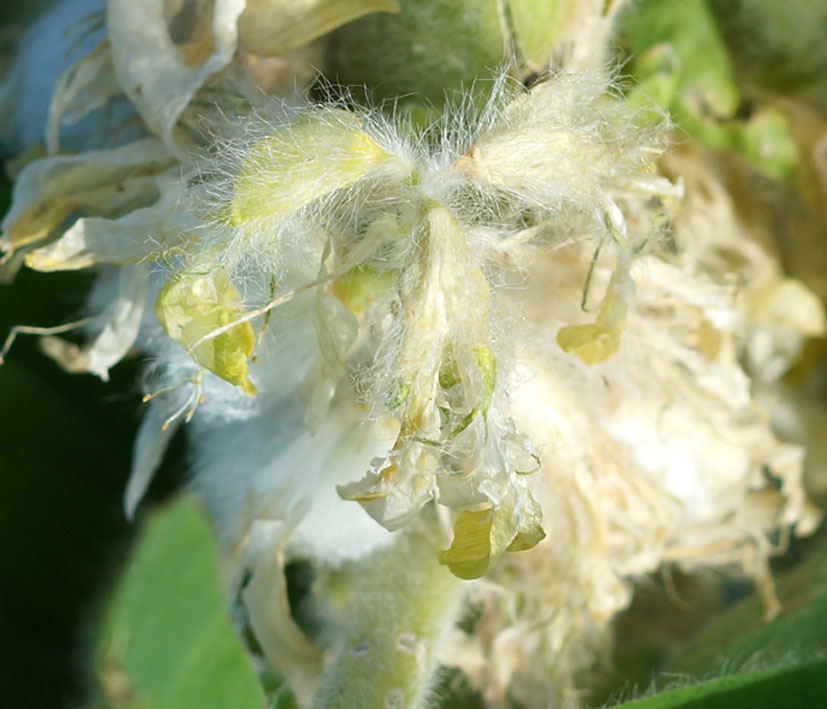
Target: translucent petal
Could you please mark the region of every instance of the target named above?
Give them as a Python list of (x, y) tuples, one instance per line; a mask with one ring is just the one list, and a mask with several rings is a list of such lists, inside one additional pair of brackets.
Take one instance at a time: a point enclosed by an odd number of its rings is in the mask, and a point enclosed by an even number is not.
[(109, 295), (113, 299), (104, 314), (106, 318), (103, 328), (89, 344), (80, 347), (70, 342), (53, 337), (45, 337), (42, 341), (42, 349), (66, 370), (73, 373), (86, 372), (98, 375), (103, 381), (108, 381), (110, 368), (119, 362), (132, 347), (137, 337), (147, 298), (147, 268), (143, 266), (134, 266), (121, 269), (113, 280), (114, 292)]
[(245, 0), (223, 0), (181, 3), (175, 12), (173, 3), (166, 3), (161, 0), (110, 0), (107, 4), (107, 22), (115, 74), (121, 86), (148, 126), (173, 150), (178, 150), (173, 132), (178, 118), (193, 96), (207, 78), (227, 66), (232, 59), (237, 47), (237, 21), (246, 4)]
[(2, 221), (3, 236), (0, 240), (0, 248), (9, 253), (23, 246), (45, 239), (76, 210), (106, 216), (116, 216), (137, 206), (143, 206), (158, 197), (156, 178), (162, 170), (174, 162), (174, 158), (158, 140), (147, 139), (109, 150), (91, 151), (78, 155), (49, 157), (34, 161), (24, 168), (14, 186), (11, 209)]
[(183, 419), (179, 417), (172, 421), (170, 425), (164, 425), (168, 414), (162, 402), (154, 401), (149, 404), (138, 430), (133, 450), (130, 476), (125, 490), (123, 504), (126, 517), (131, 520), (151, 481), (162, 460), (165, 451)]
[(99, 46), (66, 69), (57, 80), (49, 107), (48, 123), (46, 128), (47, 146), (50, 155), (59, 151), (59, 128), (61, 123), (74, 124), (92, 111), (104, 105), (110, 97), (120, 94), (121, 90), (114, 76), (111, 55), (108, 42), (102, 42)]
[[(204, 274), (181, 272), (173, 276), (160, 291), (156, 304), (156, 314), (161, 325), (170, 337), (188, 349), (205, 336), (239, 318), (244, 313), (240, 295), (227, 274), (220, 270)], [(191, 354), (194, 362), (229, 382), (240, 387), (249, 395), (254, 395), (256, 390), (248, 376), (248, 361), (256, 341), (253, 330), (248, 321), (234, 326), (226, 331), (199, 344)]]
[(558, 331), (557, 342), (564, 351), (575, 355), (589, 366), (609, 359), (619, 348), (621, 335), (624, 330), (629, 301), (634, 291), (628, 268), (628, 260), (622, 255), (609, 283), (606, 294), (594, 323), (589, 324), (564, 326)]
[(119, 286), (117, 298), (111, 309), (111, 316), (101, 332), (89, 349), (89, 358), (88, 371), (101, 377), (105, 382), (108, 378), (108, 370), (122, 359), (133, 345), (137, 336), (146, 304), (148, 287), (148, 266), (134, 266), (120, 269), (119, 276)]
[(157, 179), (156, 183), (162, 198), (152, 206), (135, 210), (117, 219), (107, 219), (100, 217), (87, 217), (79, 219), (56, 241), (27, 254), (26, 266), (41, 271), (56, 271), (80, 269), (103, 263), (123, 264), (140, 262), (150, 256), (155, 256), (180, 242), (186, 232), (198, 223), (192, 211), (180, 209), (180, 198), (184, 190), (180, 177), (180, 169), (174, 169)]

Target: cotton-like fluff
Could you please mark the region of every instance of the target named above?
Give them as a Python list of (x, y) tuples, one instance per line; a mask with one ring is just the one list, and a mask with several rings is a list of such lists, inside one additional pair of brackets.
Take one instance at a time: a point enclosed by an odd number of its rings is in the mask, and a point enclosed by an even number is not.
[[(803, 449), (778, 441), (771, 428), (769, 412), (754, 399), (793, 363), (804, 340), (824, 332), (824, 315), (819, 301), (799, 283), (786, 278), (737, 217), (732, 205), (702, 152), (685, 149), (667, 157), (668, 173), (686, 177), (687, 193), (673, 215), (670, 239), (657, 242), (633, 262), (629, 275), (634, 284), (620, 346), (610, 359), (587, 366), (556, 348), (545, 333), (579, 317), (584, 273), (593, 265), (589, 288), (599, 294), (612, 286), (612, 262), (597, 258), (584, 242), (526, 246), (520, 254), (519, 276), (505, 295), (521, 312), (508, 412), (536, 444), (543, 460), (538, 496), (548, 537), (528, 552), (505, 557), (470, 595), (482, 612), (472, 629), (455, 630), (444, 650), (445, 661), (460, 665), (495, 706), (511, 697), (530, 707), (554, 697), (564, 706), (578, 704), (598, 657), (606, 657), (611, 644), (609, 621), (630, 601), (633, 579), (670, 561), (688, 570), (711, 564), (737, 565), (756, 581), (770, 615), (777, 608), (766, 560), (785, 546), (791, 532), (805, 536), (815, 528), (820, 513), (806, 501), (801, 477)], [(794, 300), (795, 315), (778, 318), (780, 293)], [(740, 362), (746, 361), (756, 380), (749, 380)], [(550, 308), (545, 293), (555, 293), (555, 307)], [(773, 542), (766, 530), (782, 531)]]

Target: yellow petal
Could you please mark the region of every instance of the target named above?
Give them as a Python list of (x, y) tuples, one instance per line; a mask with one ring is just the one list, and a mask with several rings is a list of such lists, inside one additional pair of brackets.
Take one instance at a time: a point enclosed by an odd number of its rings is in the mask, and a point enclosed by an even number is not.
[(81, 269), (102, 263), (135, 264), (147, 261), (184, 240), (191, 229), (197, 225), (196, 216), (190, 211), (180, 209), (180, 201), (184, 188), (180, 180), (180, 168), (174, 168), (154, 180), (162, 197), (151, 206), (133, 210), (116, 219), (97, 217), (81, 217), (58, 239), (27, 254), (24, 261), (29, 268), (45, 272)]
[[(244, 313), (240, 295), (227, 274), (222, 271), (215, 271), (207, 274), (179, 273), (172, 277), (160, 291), (156, 305), (156, 314), (161, 325), (170, 337), (188, 349), (201, 338), (217, 329), (238, 319)], [(248, 360), (253, 350), (255, 339), (253, 328), (245, 321), (198, 345), (191, 354), (193, 361), (232, 384), (239, 386), (249, 395), (254, 395), (256, 390), (248, 377)]]
[(630, 277), (627, 257), (621, 254), (607, 288), (606, 294), (594, 323), (579, 325), (566, 326), (560, 329), (557, 335), (557, 342), (564, 351), (575, 355), (588, 365), (592, 365), (607, 360), (619, 349), (621, 335), (625, 327), (628, 303), (634, 291), (634, 287)]
[(467, 579), (479, 578), (487, 572), (491, 565), (492, 551), (492, 527), (495, 520), (495, 511), (490, 508), (485, 510), (471, 511), (463, 511), (456, 520), (454, 527), (454, 537), (451, 547), (440, 554), (440, 561), (448, 567), (452, 573), (460, 578)]
[(252, 146), (245, 157), (236, 180), (229, 211), (230, 223), (235, 226), (250, 225), (265, 222), (275, 222), (334, 191), (351, 185), (389, 157), (361, 128), (358, 118), (342, 109), (315, 113), (302, 117), (279, 131), (260, 140)]
[(506, 551), (524, 551), (534, 546), (546, 536), (541, 526), (541, 509), (526, 488), (512, 488), (499, 505), (477, 510), (465, 510), (458, 516), (454, 525), (454, 538), (450, 548), (440, 553), (440, 560), (454, 575), (464, 579), (472, 579), (482, 577)]
[(560, 329), (557, 335), (558, 344), (566, 352), (575, 355), (585, 363), (591, 365), (607, 360), (619, 349), (621, 330), (610, 328), (595, 323), (576, 326), (566, 326)]
[(379, 270), (367, 265), (358, 265), (333, 282), (333, 293), (350, 311), (358, 316), (367, 310), (374, 301), (386, 298), (391, 294), (399, 276), (397, 271)]

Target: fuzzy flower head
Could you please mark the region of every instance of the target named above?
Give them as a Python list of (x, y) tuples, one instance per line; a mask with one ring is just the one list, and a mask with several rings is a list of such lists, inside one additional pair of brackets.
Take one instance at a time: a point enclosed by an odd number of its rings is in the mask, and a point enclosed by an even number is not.
[[(633, 238), (618, 202), (631, 208), (637, 222), (644, 222), (645, 201), (671, 186), (647, 173), (655, 148), (635, 144), (644, 137), (596, 88), (606, 86), (605, 77), (559, 75), (520, 93), (501, 83), (484, 117), (449, 136), (433, 131), (408, 136), (371, 113), (353, 113), (335, 105), (277, 108), (284, 117), (258, 125), (253, 117), (245, 137), (223, 143), (238, 157), (230, 169), (220, 150), (200, 173), (194, 208), (206, 215), (205, 223), (191, 233), (186, 249), (171, 249), (174, 271), (157, 296), (155, 311), (161, 327), (190, 357), (190, 365), (237, 386), (247, 394), (267, 396), (267, 376), (250, 359), (272, 358), (265, 350), (296, 334), (279, 331), (268, 322), (274, 312), (292, 302), (307, 315), (314, 365), (292, 382), (305, 404), (305, 421), (311, 431), (321, 425), (332, 405), (349, 400), (396, 438), (389, 450), (373, 460), (362, 479), (339, 486), (340, 496), (357, 502), (389, 531), (406, 526), (431, 499), (454, 512), (454, 541), (441, 558), (461, 578), (480, 577), (506, 550), (528, 549), (543, 538), (540, 508), (531, 492), (531, 475), (540, 468), (540, 457), (529, 439), (502, 408), (509, 372), (499, 364), (513, 359), (497, 298), (510, 255), (528, 241), (555, 239), (578, 228), (589, 229), (616, 254), (616, 271), (594, 324), (563, 327), (558, 336), (563, 347), (590, 363), (608, 358), (619, 345), (626, 305), (633, 292), (629, 275)], [(633, 148), (623, 150), (621, 135)]]

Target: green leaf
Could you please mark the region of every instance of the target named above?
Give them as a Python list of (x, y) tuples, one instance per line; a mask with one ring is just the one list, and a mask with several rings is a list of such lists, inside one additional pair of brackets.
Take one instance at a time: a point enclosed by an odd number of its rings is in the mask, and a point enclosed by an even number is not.
[(747, 707), (751, 709), (776, 709), (782, 707), (811, 707), (822, 706), (827, 696), (827, 661), (822, 660), (752, 673), (743, 673), (713, 680), (625, 703), (618, 706), (627, 709), (739, 709)]
[(102, 690), (109, 706), (139, 709), (263, 709), (263, 695), (254, 670), (229, 622), (219, 580), (219, 566), (211, 528), (201, 509), (192, 500), (184, 499), (172, 504), (150, 518), (123, 579), (108, 610), (97, 652), (96, 664)]
[(717, 671), (732, 658), (740, 658), (742, 662), (752, 658), (765, 666), (786, 662), (791, 658), (806, 660), (815, 655), (827, 657), (827, 544), (823, 544), (805, 562), (779, 579), (777, 593), (781, 606), (780, 615), (770, 622), (764, 620), (764, 605), (757, 593), (752, 595), (725, 613), (699, 635), (691, 645), (669, 665), (668, 672), (701, 676)]
[(822, 544), (803, 562), (779, 579), (777, 592), (781, 606), (781, 614), (769, 623), (764, 620), (765, 605), (756, 592), (723, 614), (704, 630), (682, 654), (670, 663), (657, 682), (661, 686), (678, 678), (694, 679), (715, 678), (619, 705), (631, 709), (668, 709), (674, 707), (746, 707), (827, 706), (827, 544)]
[(555, 45), (575, 4), (573, 0), (509, 0), (508, 5), (512, 26), (513, 38), (517, 47), (520, 51), (523, 59), (538, 70), (545, 68)]
[(387, 99), (401, 98), (404, 102), (415, 101), (440, 107), (444, 104), (447, 93), (455, 92), (465, 87), (484, 97), (490, 92), (490, 82), (482, 81), (475, 85), (475, 79), (490, 79), (506, 55), (507, 39), (503, 34), (495, 0), (406, 0), (399, 14), (375, 13), (343, 26), (331, 35), (326, 44), (326, 61), (329, 75), (342, 85), (366, 87), (373, 103), (378, 104)]
[(827, 37), (827, 3), (809, 0), (709, 0), (710, 7), (716, 15), (730, 49), (739, 78), (743, 84), (798, 97), (810, 102), (823, 112), (827, 109)]
[(755, 111), (747, 121), (735, 117), (741, 97), (729, 51), (707, 0), (688, 0), (670, 3), (657, 0), (647, 0), (633, 5), (623, 16), (619, 31), (634, 59), (632, 67), (638, 83), (627, 97), (634, 108), (650, 107), (653, 102), (667, 110), (678, 127), (693, 138), (713, 148), (737, 154), (766, 175), (781, 180), (793, 178), (801, 163), (801, 157), (788, 120), (781, 111), (768, 107)]
[(723, 117), (731, 117), (737, 108), (740, 98), (730, 58), (713, 16), (705, 0), (683, 0), (679, 2), (664, 2), (660, 0), (645, 0), (632, 5), (622, 17), (621, 34), (627, 41), (637, 64), (646, 61), (646, 53), (669, 48), (674, 60), (674, 69), (677, 74), (676, 91), (699, 113), (709, 113)]

